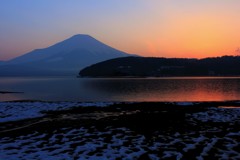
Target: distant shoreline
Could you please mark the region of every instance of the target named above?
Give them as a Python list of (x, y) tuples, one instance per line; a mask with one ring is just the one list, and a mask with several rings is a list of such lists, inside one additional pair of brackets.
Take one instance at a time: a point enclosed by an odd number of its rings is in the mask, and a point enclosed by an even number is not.
[(6, 91), (0, 91), (0, 94), (21, 94), (25, 92), (18, 92)]
[(185, 78), (240, 78), (240, 75), (226, 76), (228, 75), (224, 76), (225, 75), (221, 76), (223, 75), (219, 76), (210, 76), (204, 75), (202, 76), (75, 76), (78, 78), (115, 78), (113, 79), (117, 78), (115, 79), (120, 78), (141, 78), (139, 79), (144, 78), (144, 79), (147, 78), (145, 79), (150, 78), (157, 78), (161, 79), (162, 78), (164, 79), (167, 78), (165, 79), (170, 78), (177, 78), (175, 79), (180, 78), (178, 79)]
[[(88, 103), (86, 104), (91, 104), (91, 106), (98, 106), (98, 103), (115, 105), (118, 104), (124, 105), (127, 104), (165, 104), (169, 105), (169, 104), (173, 105), (182, 106), (187, 106), (192, 105), (190, 106), (199, 105), (208, 105), (213, 106), (211, 105), (217, 106), (221, 105), (222, 106), (230, 106), (228, 105), (239, 106), (240, 108), (240, 99), (230, 100), (223, 100), (217, 101), (219, 100), (213, 101), (215, 100), (203, 101), (190, 101), (192, 100), (186, 101), (63, 101), (56, 101), (46, 100), (28, 99), (24, 99), (20, 100), (12, 100), (0, 101), (0, 103), (5, 102), (22, 102), (20, 103), (27, 102), (54, 103), (78, 103), (82, 104)], [(25, 93), (23, 92), (9, 92), (12, 93)], [(1, 90), (0, 92), (1, 94)]]

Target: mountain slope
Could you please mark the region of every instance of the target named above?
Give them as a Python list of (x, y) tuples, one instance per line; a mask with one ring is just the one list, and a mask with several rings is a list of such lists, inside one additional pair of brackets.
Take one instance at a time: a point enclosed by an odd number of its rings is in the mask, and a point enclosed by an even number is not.
[(88, 35), (83, 35), (79, 34), (72, 37), (63, 41), (53, 45), (47, 48), (42, 49), (38, 49), (18, 57), (6, 62), (5, 61), (5, 65), (0, 67), (0, 75), (35, 75), (75, 75), (78, 73), (79, 69), (95, 63), (103, 61), (109, 59), (120, 57), (129, 56), (129, 54), (123, 52), (115, 49), (99, 41)]
[(240, 76), (240, 56), (224, 56), (222, 57), (209, 58), (199, 59), (173, 58), (159, 58), (137, 57), (130, 57), (118, 58), (109, 60), (95, 64), (91, 66), (87, 67), (80, 71), (79, 75), (83, 77), (117, 77), (121, 76), (126, 77), (137, 76), (144, 77), (148, 76), (152, 77), (171, 76)]

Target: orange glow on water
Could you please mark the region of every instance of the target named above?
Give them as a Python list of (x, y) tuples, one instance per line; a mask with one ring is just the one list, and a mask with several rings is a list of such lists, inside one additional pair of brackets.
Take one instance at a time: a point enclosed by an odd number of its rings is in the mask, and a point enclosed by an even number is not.
[[(239, 99), (239, 93), (237, 87), (239, 80), (239, 78), (232, 77), (232, 78), (225, 79), (222, 77), (195, 77), (197, 78), (191, 77), (188, 78), (184, 77), (177, 77), (175, 78), (166, 78), (166, 80), (174, 82), (174, 83), (168, 83), (164, 83), (164, 78), (159, 80), (163, 82), (163, 86), (156, 86), (155, 89), (157, 90), (148, 90), (144, 92), (144, 91), (138, 93), (134, 93), (127, 96), (127, 99), (131, 101), (174, 101), (178, 102), (187, 101), (218, 101), (235, 100)], [(236, 89), (233, 89), (227, 90), (226, 84), (228, 80), (234, 83), (231, 83), (230, 87), (236, 87)], [(164, 89), (164, 86), (168, 86), (168, 87)], [(167, 85), (171, 84), (171, 86)], [(183, 87), (182, 83), (184, 83)], [(160, 82), (159, 85), (161, 84)]]

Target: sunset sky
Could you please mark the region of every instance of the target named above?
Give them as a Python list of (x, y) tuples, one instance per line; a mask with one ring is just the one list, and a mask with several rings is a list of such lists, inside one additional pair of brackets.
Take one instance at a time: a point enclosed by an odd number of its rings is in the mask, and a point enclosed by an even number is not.
[(143, 56), (166, 57), (180, 57), (199, 58), (212, 56), (231, 55), (238, 55), (237, 51), (240, 46), (240, 0), (0, 0), (0, 60), (7, 60), (23, 54), (37, 48), (44, 48), (77, 34), (88, 34), (109, 45), (120, 50), (130, 53), (138, 54)]

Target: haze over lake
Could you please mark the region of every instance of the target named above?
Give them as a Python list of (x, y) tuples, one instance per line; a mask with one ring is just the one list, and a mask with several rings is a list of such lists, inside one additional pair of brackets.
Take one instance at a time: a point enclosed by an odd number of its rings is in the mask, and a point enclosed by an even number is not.
[(136, 101), (140, 102), (145, 101), (215, 101), (238, 100), (240, 96), (240, 77), (182, 77), (160, 78), (93, 78), (95, 79), (85, 78), (64, 77), (38, 78), (22, 77), (16, 78), (0, 78), (0, 90), (4, 91), (23, 92), (25, 93), (9, 94), (0, 94), (0, 101), (23, 100), (33, 100), (56, 101)]

